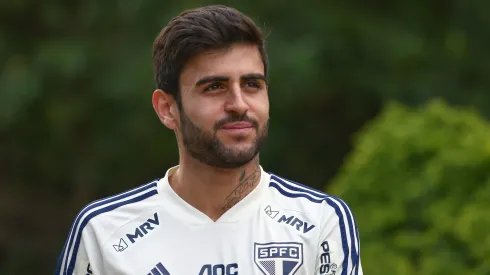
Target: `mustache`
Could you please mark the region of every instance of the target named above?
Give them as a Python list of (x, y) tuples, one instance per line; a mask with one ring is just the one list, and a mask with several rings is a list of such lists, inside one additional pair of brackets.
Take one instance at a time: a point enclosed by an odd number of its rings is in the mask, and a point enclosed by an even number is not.
[(235, 122), (247, 122), (252, 124), (255, 129), (258, 129), (259, 125), (258, 121), (252, 118), (251, 118), (245, 114), (241, 115), (233, 115), (223, 119), (217, 122), (214, 126), (214, 130), (216, 131), (225, 125), (225, 124)]

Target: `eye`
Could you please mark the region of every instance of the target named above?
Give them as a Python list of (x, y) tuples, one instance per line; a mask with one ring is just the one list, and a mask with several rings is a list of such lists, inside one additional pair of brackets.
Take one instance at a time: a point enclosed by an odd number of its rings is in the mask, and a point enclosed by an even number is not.
[(258, 89), (262, 87), (260, 83), (257, 81), (249, 81), (245, 83), (246, 87), (256, 88)]
[(222, 87), (224, 86), (220, 83), (214, 83), (208, 86), (208, 87), (204, 89), (204, 92), (212, 91), (220, 89), (224, 88)]

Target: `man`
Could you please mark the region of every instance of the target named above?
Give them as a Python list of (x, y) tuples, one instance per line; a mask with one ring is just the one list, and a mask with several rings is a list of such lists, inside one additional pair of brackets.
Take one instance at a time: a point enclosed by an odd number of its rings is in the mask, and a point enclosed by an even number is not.
[(264, 171), (259, 163), (259, 151), (266, 138), (269, 124), (269, 106), (267, 77), (268, 61), (264, 46), (263, 34), (251, 19), (234, 9), (223, 6), (208, 6), (186, 11), (170, 21), (155, 40), (153, 51), (155, 76), (157, 88), (152, 97), (153, 106), (162, 124), (175, 132), (180, 156), (178, 166), (169, 169), (163, 178), (124, 193), (94, 202), (85, 207), (76, 218), (59, 260), (57, 274), (174, 274), (230, 275), (243, 274), (334, 274), (339, 275), (362, 274), (359, 239), (354, 218), (347, 205), (339, 199)]

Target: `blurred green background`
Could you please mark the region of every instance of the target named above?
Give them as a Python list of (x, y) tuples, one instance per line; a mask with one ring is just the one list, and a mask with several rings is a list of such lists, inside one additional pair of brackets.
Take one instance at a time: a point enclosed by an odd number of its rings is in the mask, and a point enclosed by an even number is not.
[(351, 206), (358, 221), (364, 274), (490, 274), (490, 78), (490, 2), (482, 0), (370, 1), (267, 1), (249, 0), (207, 1), (189, 0), (175, 1), (105, 0), (40, 1), (8, 0), (0, 2), (0, 274), (52, 274), (75, 214), (87, 203), (161, 177), (167, 169), (177, 163), (175, 136), (159, 122), (150, 104), (153, 87), (151, 48), (154, 38), (170, 19), (185, 9), (208, 4), (228, 4), (249, 15), (268, 31), (268, 50), (271, 64), (270, 79), (271, 119), (270, 140), (260, 159), (266, 170), (342, 197)]

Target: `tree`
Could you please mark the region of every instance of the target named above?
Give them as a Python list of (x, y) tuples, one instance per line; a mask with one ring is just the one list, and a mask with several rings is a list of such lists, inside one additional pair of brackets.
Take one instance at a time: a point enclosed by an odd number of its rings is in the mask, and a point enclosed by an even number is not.
[(397, 103), (389, 104), (378, 119), (368, 124), (357, 136), (355, 147), (341, 171), (333, 181), (329, 191), (343, 198), (351, 207), (358, 223), (361, 242), (361, 256), (366, 274), (432, 274), (490, 274), (490, 230), (490, 216), (487, 212), (490, 208), (490, 125), (472, 110), (452, 108), (442, 101), (436, 100), (420, 109), (409, 109)]

